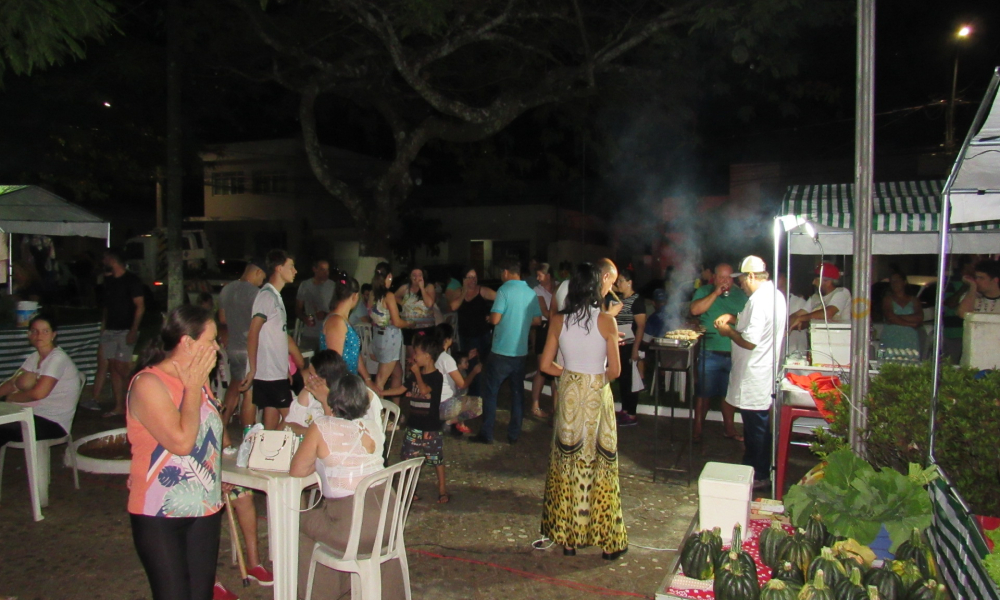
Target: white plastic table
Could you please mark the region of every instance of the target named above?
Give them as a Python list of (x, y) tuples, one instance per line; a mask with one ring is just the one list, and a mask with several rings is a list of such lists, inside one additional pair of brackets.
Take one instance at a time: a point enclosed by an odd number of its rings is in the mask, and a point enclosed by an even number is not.
[(222, 464), (222, 482), (266, 492), (267, 496), (269, 543), (269, 554), (273, 564), (274, 584), (274, 600), (297, 600), (299, 526), (299, 510), (302, 491), (318, 481), (316, 475), (300, 478), (284, 473), (259, 471), (236, 467), (236, 455), (223, 455)]
[(0, 402), (0, 424), (12, 423), (20, 421), (22, 434), (24, 442), (30, 496), (34, 520), (39, 521), (43, 519), (40, 502), (37, 456), (35, 450), (36, 436), (32, 409), (15, 403)]

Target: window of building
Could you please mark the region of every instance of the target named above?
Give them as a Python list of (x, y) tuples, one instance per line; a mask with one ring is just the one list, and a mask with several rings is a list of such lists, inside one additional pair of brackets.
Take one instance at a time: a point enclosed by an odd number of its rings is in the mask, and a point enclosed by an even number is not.
[(282, 194), (288, 192), (288, 177), (286, 171), (254, 171), (253, 176), (253, 193), (258, 194)]
[(213, 174), (212, 185), (213, 195), (232, 195), (245, 193), (245, 188), (244, 175), (242, 171), (231, 171), (227, 172), (217, 172)]

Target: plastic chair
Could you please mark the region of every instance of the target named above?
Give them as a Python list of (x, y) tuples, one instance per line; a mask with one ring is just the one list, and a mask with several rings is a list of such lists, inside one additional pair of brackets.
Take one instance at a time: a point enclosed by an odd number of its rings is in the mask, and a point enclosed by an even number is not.
[(776, 474), (775, 499), (781, 500), (784, 492), (784, 483), (788, 459), (788, 451), (791, 444), (791, 437), (793, 421), (802, 418), (817, 418), (825, 421), (823, 415), (815, 408), (810, 409), (805, 407), (796, 406), (789, 404), (783, 404), (780, 409), (778, 450), (777, 457)]
[[(309, 567), (305, 598), (311, 600), (316, 566), (320, 564), (334, 570), (351, 573), (352, 599), (377, 600), (381, 598), (381, 567), (386, 561), (398, 559), (401, 567), (405, 598), (410, 600), (411, 596), (404, 536), (404, 528), (424, 458), (420, 457), (402, 462), (364, 478), (357, 486), (353, 499), (351, 529), (345, 549), (334, 549), (318, 541), (314, 546)], [(362, 547), (361, 533), (367, 494), (381, 494), (381, 509), (372, 547)]]
[[(386, 435), (386, 441), (384, 445), (384, 464), (388, 467), (388, 458), (393, 439), (396, 432), (400, 427), (399, 423), (401, 410), (400, 406), (386, 399), (381, 399), (383, 408), (382, 412), (383, 430)], [(393, 426), (392, 430), (388, 430), (391, 423)]]
[[(36, 440), (35, 449), (37, 456), (40, 506), (45, 507), (49, 506), (49, 497), (48, 490), (51, 477), (51, 448), (58, 445), (67, 444), (67, 452), (70, 458), (70, 463), (73, 473), (75, 489), (80, 490), (76, 454), (72, 447), (73, 443), (73, 438), (71, 433), (61, 437), (44, 440)], [(8, 448), (24, 450), (25, 446), (24, 442), (10, 442), (4, 446), (0, 447), (0, 475), (2, 475), (6, 452)], [(79, 372), (80, 384), (80, 396), (82, 396), (87, 379), (86, 373)], [(2, 476), (0, 476), (0, 482), (2, 482)]]

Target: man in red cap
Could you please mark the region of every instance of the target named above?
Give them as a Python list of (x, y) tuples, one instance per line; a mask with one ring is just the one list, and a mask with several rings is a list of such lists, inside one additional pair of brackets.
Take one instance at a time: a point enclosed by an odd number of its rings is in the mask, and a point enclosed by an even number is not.
[(850, 291), (838, 285), (841, 275), (840, 269), (831, 263), (824, 262), (815, 268), (816, 278), (813, 283), (818, 290), (810, 299), (807, 309), (802, 309), (791, 315), (790, 328), (793, 330), (806, 328), (811, 320), (824, 320), (834, 323), (850, 323), (852, 298)]

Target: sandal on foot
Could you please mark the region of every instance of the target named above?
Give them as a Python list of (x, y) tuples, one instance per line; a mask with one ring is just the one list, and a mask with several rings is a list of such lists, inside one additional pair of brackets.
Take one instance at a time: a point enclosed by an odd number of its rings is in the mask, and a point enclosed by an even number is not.
[(446, 493), (444, 494), (440, 494), (437, 501), (438, 504), (445, 504), (450, 502), (450, 495)]
[(545, 411), (539, 408), (533, 408), (530, 412), (531, 416), (540, 420), (547, 420), (551, 415)]
[(738, 442), (743, 442), (745, 438), (737, 433), (733, 433), (735, 434), (724, 434), (724, 438), (725, 437), (729, 439), (732, 439)]

